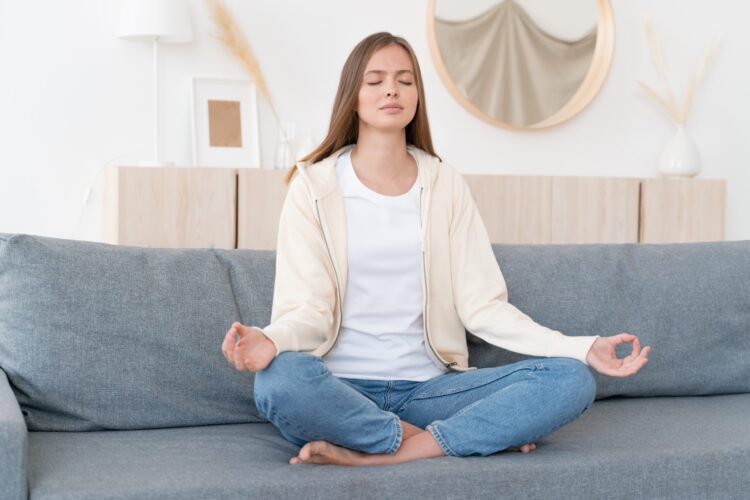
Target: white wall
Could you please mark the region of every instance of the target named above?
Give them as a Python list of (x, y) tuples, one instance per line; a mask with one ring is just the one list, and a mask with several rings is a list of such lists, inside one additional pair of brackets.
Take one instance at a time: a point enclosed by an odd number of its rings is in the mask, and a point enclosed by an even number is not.
[[(310, 128), (320, 140), (326, 129), (341, 67), (352, 46), (371, 32), (386, 30), (407, 38), (417, 52), (424, 76), (434, 144), (439, 155), (465, 173), (647, 177), (656, 176), (655, 160), (674, 129), (653, 103), (638, 96), (637, 80), (658, 84), (642, 34), (643, 21), (650, 16), (662, 38), (674, 83), (681, 87), (715, 33), (723, 32), (723, 45), (715, 64), (697, 94), (688, 129), (703, 155), (702, 178), (727, 178), (727, 240), (750, 239), (750, 79), (750, 31), (746, 26), (750, 4), (741, 0), (702, 1), (672, 0), (612, 0), (616, 30), (615, 55), (609, 77), (593, 103), (571, 121), (551, 129), (534, 132), (516, 132), (489, 126), (460, 107), (445, 89), (432, 64), (426, 38), (426, 1), (276, 0), (228, 0), (228, 4), (251, 42), (282, 119), (296, 122), (298, 133)], [(131, 163), (153, 156), (150, 46), (116, 39), (120, 0), (0, 0), (0, 232), (21, 232), (66, 238), (100, 240), (98, 188), (84, 205), (85, 195), (104, 165)], [(163, 156), (182, 165), (191, 165), (189, 82), (191, 76), (246, 77), (242, 69), (209, 34), (213, 28), (202, 0), (190, 0), (195, 36), (191, 44), (164, 46), (161, 52), (162, 101), (160, 106)], [(263, 128), (264, 163), (272, 164), (276, 130)]]

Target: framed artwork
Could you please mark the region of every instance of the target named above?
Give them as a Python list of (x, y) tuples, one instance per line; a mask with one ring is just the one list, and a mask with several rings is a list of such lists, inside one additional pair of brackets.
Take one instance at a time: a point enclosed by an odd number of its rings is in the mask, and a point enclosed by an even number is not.
[(203, 167), (260, 167), (260, 145), (257, 97), (257, 89), (250, 80), (200, 77), (193, 77), (191, 89), (191, 110), (193, 153), (193, 165)]

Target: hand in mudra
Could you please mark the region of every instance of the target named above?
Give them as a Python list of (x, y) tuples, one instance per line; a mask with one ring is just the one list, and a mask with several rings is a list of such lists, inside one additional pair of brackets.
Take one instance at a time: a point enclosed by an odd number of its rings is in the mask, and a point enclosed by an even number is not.
[[(651, 350), (651, 346), (646, 346), (641, 350), (638, 338), (632, 334), (626, 333), (623, 333), (608, 337), (599, 337), (592, 345), (587, 354), (586, 359), (589, 365), (599, 373), (613, 377), (625, 377), (633, 375), (639, 371), (648, 361), (648, 356)], [(620, 359), (616, 357), (615, 347), (620, 344), (633, 342), (633, 349), (631, 353), (624, 358)]]
[[(276, 348), (273, 342), (258, 328), (245, 326), (238, 322), (234, 322), (226, 334), (221, 347), (222, 352), (229, 363), (234, 365), (237, 370), (257, 372), (266, 368), (274, 358), (276, 354)], [(239, 341), (235, 341), (236, 337), (239, 337)]]

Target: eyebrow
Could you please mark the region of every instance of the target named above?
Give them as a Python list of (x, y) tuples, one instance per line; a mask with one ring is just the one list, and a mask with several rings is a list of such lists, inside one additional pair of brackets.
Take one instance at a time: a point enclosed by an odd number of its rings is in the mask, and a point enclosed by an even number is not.
[[(365, 75), (366, 75), (370, 73), (377, 73), (382, 74), (387, 73), (386, 71), (382, 70), (370, 70), (365, 73)], [(412, 71), (407, 69), (403, 69), (396, 72), (396, 76), (402, 73), (410, 73), (413, 75)]]

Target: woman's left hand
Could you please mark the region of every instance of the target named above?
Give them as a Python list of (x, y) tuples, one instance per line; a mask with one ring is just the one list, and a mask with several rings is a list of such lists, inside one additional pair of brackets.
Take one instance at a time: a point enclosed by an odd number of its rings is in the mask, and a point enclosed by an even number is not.
[[(651, 346), (646, 346), (641, 350), (638, 338), (632, 334), (626, 333), (620, 333), (620, 334), (608, 337), (599, 337), (592, 345), (587, 354), (586, 359), (587, 363), (599, 373), (613, 377), (626, 377), (636, 374), (648, 361), (648, 356), (651, 350)], [(633, 346), (632, 353), (622, 359), (618, 359), (616, 355), (615, 348), (618, 344), (633, 342)]]

